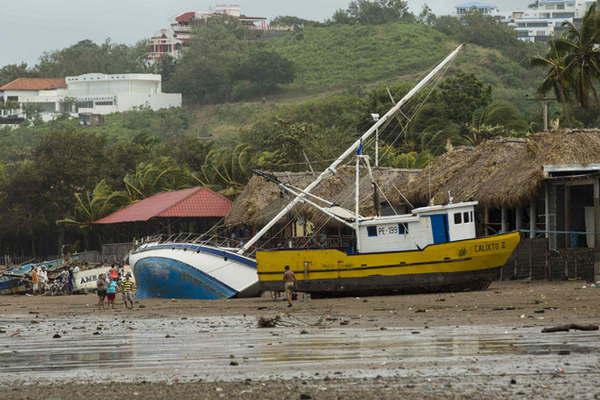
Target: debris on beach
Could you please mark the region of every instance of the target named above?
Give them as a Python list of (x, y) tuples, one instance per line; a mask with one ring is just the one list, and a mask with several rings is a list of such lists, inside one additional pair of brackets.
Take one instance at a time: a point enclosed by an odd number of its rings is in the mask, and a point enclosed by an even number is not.
[(544, 333), (567, 332), (571, 330), (590, 331), (594, 331), (599, 330), (599, 326), (592, 324), (577, 324), (574, 323), (570, 324), (562, 325), (551, 327), (543, 328), (541, 332)]

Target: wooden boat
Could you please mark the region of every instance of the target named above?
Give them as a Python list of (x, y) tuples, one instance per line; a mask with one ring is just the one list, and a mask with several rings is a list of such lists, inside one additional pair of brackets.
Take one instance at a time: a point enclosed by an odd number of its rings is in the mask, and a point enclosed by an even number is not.
[(410, 215), (371, 218), (359, 222), (358, 235), (358, 251), (348, 251), (337, 249), (294, 249), (256, 252), (259, 279), (264, 290), (283, 290), (282, 276), (285, 267), (289, 266), (297, 277), (297, 290), (322, 296), (333, 295), (356, 295), (398, 293), (414, 293), (486, 289), (497, 276), (498, 269), (505, 265), (519, 243), (520, 237), (517, 232), (475, 239), (475, 225), (473, 219), (475, 202), (415, 209)]

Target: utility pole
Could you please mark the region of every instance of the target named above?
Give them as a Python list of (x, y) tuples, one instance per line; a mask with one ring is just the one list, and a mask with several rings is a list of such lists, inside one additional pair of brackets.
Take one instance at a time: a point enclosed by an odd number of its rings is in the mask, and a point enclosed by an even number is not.
[(543, 101), (543, 120), (544, 132), (548, 132), (549, 131), (548, 116), (548, 110), (549, 106), (548, 101), (549, 100), (545, 99)]
[(549, 105), (551, 101), (557, 101), (557, 99), (552, 97), (529, 97), (529, 95), (526, 95), (526, 100), (540, 102), (542, 103), (543, 132), (549, 132)]

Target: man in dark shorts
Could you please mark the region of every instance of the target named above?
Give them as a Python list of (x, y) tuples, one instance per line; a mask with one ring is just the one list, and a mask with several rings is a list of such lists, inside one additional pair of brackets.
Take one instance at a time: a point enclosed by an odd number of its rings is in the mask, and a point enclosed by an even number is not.
[(296, 278), (294, 272), (290, 270), (290, 266), (285, 266), (284, 276), (283, 274), (284, 287), (288, 303), (288, 307), (292, 307), (292, 303), (293, 293), (295, 288)]
[(98, 308), (104, 308), (104, 304), (107, 293), (107, 286), (108, 282), (107, 282), (104, 274), (99, 274), (96, 284), (97, 284)]

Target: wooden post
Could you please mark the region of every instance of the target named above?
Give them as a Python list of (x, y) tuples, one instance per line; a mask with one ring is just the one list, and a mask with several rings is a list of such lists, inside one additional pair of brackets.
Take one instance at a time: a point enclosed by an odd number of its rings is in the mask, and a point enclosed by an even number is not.
[(489, 216), (489, 208), (486, 206), (483, 211), (483, 222), (484, 228), (483, 237), (488, 236)]
[(600, 192), (600, 181), (598, 178), (594, 180), (594, 197), (593, 201), (594, 207), (594, 248), (600, 248)]
[(549, 193), (550, 187), (549, 189), (549, 184), (545, 184), (545, 211), (544, 209), (545, 216), (545, 237), (549, 239), (550, 233), (550, 215), (549, 211), (550, 205)]
[(501, 211), (501, 233), (506, 233), (508, 230), (508, 208), (504, 206), (502, 206)]
[(535, 239), (536, 232), (537, 212), (537, 206), (535, 198), (531, 203), (530, 206), (530, 228), (529, 226), (530, 233), (529, 235), (530, 239)]
[(570, 199), (570, 196), (571, 191), (569, 186), (565, 185), (564, 188), (564, 223), (565, 239), (564, 244), (565, 242), (565, 248), (571, 248), (571, 239), (570, 235), (571, 225)]
[(522, 223), (522, 209), (521, 207), (517, 207), (515, 210), (515, 227), (516, 231), (520, 232)]

